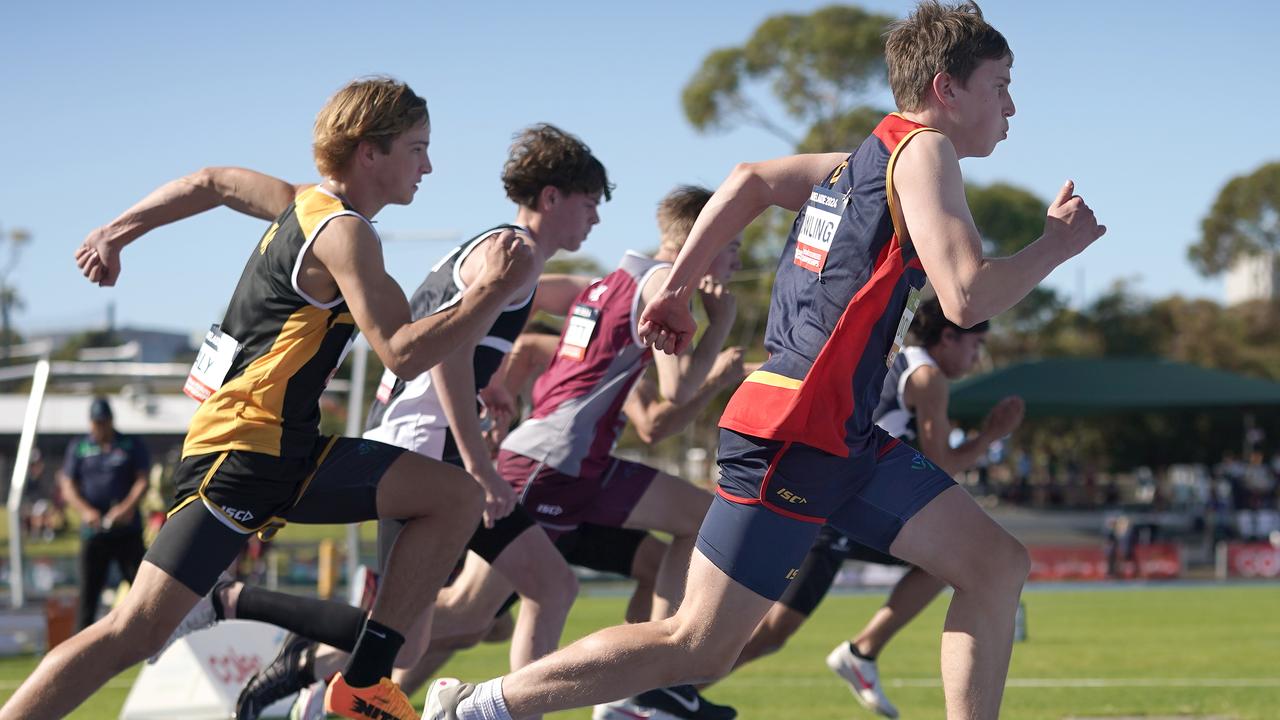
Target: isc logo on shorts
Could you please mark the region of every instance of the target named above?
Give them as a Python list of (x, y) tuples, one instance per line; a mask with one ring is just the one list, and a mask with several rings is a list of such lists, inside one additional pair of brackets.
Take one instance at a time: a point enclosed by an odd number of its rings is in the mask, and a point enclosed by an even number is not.
[(565, 512), (561, 506), (548, 504), (539, 504), (535, 511), (539, 514), (553, 516), (557, 516)]
[(807, 499), (783, 488), (779, 488), (776, 494), (786, 501), (792, 504), (807, 504)]
[(222, 509), (227, 515), (231, 519), (243, 524), (251, 521), (254, 519), (254, 515), (250, 511), (244, 510), (238, 510), (227, 506), (223, 506)]

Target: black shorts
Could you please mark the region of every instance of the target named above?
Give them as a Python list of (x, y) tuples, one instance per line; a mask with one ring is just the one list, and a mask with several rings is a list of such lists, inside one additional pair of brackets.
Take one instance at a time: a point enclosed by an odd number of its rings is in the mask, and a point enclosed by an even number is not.
[(570, 565), (631, 577), (634, 558), (641, 544), (649, 535), (648, 531), (583, 523), (573, 530), (560, 534), (554, 541), (557, 548)]
[(830, 526), (824, 526), (801, 565), (796, 576), (787, 587), (777, 602), (805, 616), (811, 615), (828, 593), (844, 562), (849, 559), (881, 565), (907, 565), (906, 562), (857, 542)]
[(167, 521), (145, 558), (198, 594), (207, 594), (221, 572), (234, 560), (250, 534), (272, 535), (287, 522), (348, 524), (377, 518), (376, 497), (378, 481), (405, 450), (371, 440), (335, 437), (318, 437), (310, 454), (290, 459), (244, 451), (229, 451), (190, 456), (181, 461), (174, 473), (175, 499)]

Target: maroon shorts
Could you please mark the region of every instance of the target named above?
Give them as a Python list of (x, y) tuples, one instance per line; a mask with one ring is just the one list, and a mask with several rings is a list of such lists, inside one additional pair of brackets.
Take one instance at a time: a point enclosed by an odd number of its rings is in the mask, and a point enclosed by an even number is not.
[(497, 470), (518, 493), (525, 508), (534, 519), (555, 537), (558, 533), (574, 529), (583, 523), (612, 527), (622, 527), (659, 471), (642, 464), (613, 458), (603, 474), (588, 476), (573, 476), (564, 474), (526, 456), (504, 450), (498, 454)]

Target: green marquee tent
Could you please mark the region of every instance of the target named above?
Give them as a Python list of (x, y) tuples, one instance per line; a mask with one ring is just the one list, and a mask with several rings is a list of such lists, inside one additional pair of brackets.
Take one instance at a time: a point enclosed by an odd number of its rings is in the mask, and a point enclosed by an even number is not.
[(1028, 417), (1080, 416), (1138, 411), (1201, 408), (1253, 408), (1280, 404), (1280, 383), (1168, 360), (1139, 358), (1059, 358), (1018, 363), (955, 383), (952, 388), (949, 414), (957, 418), (974, 419), (983, 417), (996, 402), (1009, 395), (1019, 395), (1026, 401)]

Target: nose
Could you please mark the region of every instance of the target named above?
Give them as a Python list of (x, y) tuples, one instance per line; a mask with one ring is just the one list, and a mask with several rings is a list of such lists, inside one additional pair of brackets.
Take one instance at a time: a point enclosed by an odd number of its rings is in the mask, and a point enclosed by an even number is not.
[(1011, 96), (1009, 96), (1006, 105), (1004, 115), (1006, 118), (1011, 117), (1016, 113), (1016, 108)]
[(424, 160), (422, 164), (421, 171), (422, 175), (430, 174), (433, 169), (431, 162), (428, 156), (424, 156)]

